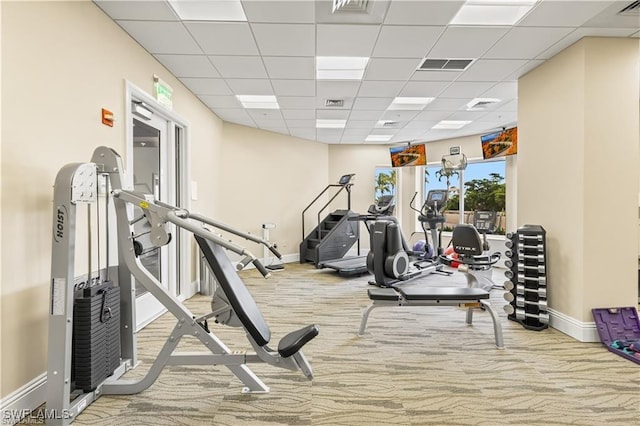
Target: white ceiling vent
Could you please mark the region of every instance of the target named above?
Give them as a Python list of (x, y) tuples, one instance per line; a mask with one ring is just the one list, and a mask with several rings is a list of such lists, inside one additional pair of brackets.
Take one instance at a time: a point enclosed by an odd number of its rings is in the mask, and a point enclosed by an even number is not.
[(326, 99), (325, 102), (325, 107), (343, 107), (344, 105), (344, 100), (342, 99)]
[(476, 98), (467, 104), (467, 111), (483, 111), (488, 109), (492, 105), (496, 103), (500, 102), (500, 99), (490, 98)]
[(618, 14), (628, 16), (640, 16), (640, 1), (634, 1), (628, 5), (618, 12)]
[(418, 70), (434, 71), (435, 70), (463, 71), (475, 60), (471, 59), (437, 59), (425, 58), (421, 65), (419, 66)]
[(377, 123), (376, 127), (381, 128), (399, 128), (400, 126), (400, 122), (398, 121), (386, 120), (382, 120)]
[(349, 12), (356, 13), (367, 13), (368, 0), (333, 0), (333, 5), (332, 12), (335, 13)]

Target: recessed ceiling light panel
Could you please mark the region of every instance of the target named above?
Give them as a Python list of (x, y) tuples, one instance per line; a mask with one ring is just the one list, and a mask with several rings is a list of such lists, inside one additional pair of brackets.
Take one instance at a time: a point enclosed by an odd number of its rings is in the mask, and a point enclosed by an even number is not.
[(533, 7), (537, 2), (537, 0), (468, 0), (459, 10), (450, 23), (453, 25), (485, 25), (489, 26), (494, 25), (514, 25), (522, 19)]
[(470, 121), (447, 120), (443, 120), (438, 123), (431, 128), (434, 129), (439, 130), (437, 129), (446, 130), (456, 130), (462, 128), (472, 122)]
[(330, 128), (335, 129), (344, 128), (346, 125), (346, 120), (336, 119), (317, 119), (316, 122), (316, 128)]
[(366, 137), (365, 142), (386, 142), (390, 140), (393, 136), (394, 135), (381, 135), (371, 134)]
[(430, 97), (396, 97), (392, 102), (388, 108), (388, 110), (422, 110), (429, 104), (436, 98)]
[(247, 19), (240, 0), (218, 0), (214, 1), (198, 0), (168, 0), (171, 6), (181, 20), (186, 21), (247, 21)]
[(275, 96), (246, 95), (235, 95), (240, 102), (244, 108), (251, 109), (279, 109), (279, 105)]

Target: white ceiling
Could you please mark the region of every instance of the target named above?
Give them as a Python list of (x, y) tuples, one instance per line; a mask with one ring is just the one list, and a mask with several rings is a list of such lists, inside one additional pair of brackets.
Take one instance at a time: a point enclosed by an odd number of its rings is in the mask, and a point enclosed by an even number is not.
[[(244, 0), (240, 3), (249, 22), (181, 21), (167, 1), (123, 1), (95, 0), (96, 4), (160, 62), (218, 116), (226, 121), (326, 143), (362, 143), (370, 133), (394, 135), (388, 143), (411, 141), (429, 141), (487, 132), (517, 123), (517, 79), (521, 76), (585, 36), (640, 37), (640, 15), (624, 16), (617, 13), (632, 1), (541, 0), (514, 26), (454, 26), (449, 24), (465, 0), (369, 0), (369, 13), (331, 13), (331, 0)], [(315, 75), (315, 56), (370, 56), (362, 81), (316, 80)], [(467, 58), (475, 61), (464, 71), (416, 71), (424, 58)], [(244, 109), (234, 95), (275, 95), (281, 108), (276, 110)], [(437, 98), (422, 111), (387, 110), (396, 96)], [(466, 103), (477, 97), (501, 99), (484, 111), (466, 111)], [(439, 120), (468, 120), (472, 122), (459, 130), (431, 130)], [(345, 129), (316, 129), (316, 119), (347, 119)], [(325, 99), (344, 99), (344, 107), (325, 108)], [(392, 128), (378, 128), (379, 120), (398, 121)]]

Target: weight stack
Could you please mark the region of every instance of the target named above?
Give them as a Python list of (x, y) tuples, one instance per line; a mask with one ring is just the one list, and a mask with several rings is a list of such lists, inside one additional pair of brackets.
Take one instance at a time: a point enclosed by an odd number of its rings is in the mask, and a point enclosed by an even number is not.
[(72, 370), (72, 380), (75, 384), (75, 388), (87, 392), (94, 390), (98, 385), (113, 373), (120, 363), (121, 350), (120, 345), (120, 289), (109, 281), (77, 291), (74, 303), (73, 333)]
[(504, 273), (508, 280), (503, 285), (508, 292), (504, 295), (505, 300), (509, 302), (504, 308), (508, 315), (508, 319), (518, 322), (527, 329), (538, 331), (548, 328), (549, 318), (547, 300), (547, 284), (546, 232), (541, 225), (525, 225), (517, 229), (517, 233), (508, 233), (506, 245), (508, 249), (506, 253), (508, 260), (504, 263), (508, 270)]

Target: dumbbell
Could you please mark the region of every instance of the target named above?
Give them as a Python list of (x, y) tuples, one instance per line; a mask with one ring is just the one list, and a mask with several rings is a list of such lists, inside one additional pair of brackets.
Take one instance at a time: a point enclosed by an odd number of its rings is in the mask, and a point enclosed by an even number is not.
[(542, 235), (525, 235), (519, 234), (518, 236), (520, 241), (525, 241), (525, 240), (530, 242), (533, 241), (543, 242), (543, 238), (544, 239)]
[(545, 274), (546, 269), (544, 265), (533, 266), (525, 265), (520, 263), (517, 265), (518, 271), (519, 272), (531, 271), (535, 271), (541, 274)]
[[(519, 284), (523, 284), (527, 282), (535, 282), (539, 284), (537, 285), (544, 286), (546, 285), (546, 277), (542, 276), (536, 277), (529, 277), (519, 273), (517, 277), (517, 281)], [(511, 272), (512, 271), (508, 271), (504, 273), (508, 278), (512, 278), (507, 275), (507, 272)]]
[[(516, 306), (524, 308), (526, 304), (527, 305), (535, 305), (541, 310), (547, 311), (547, 300), (542, 299), (538, 301), (533, 301), (527, 300), (523, 297), (522, 296), (518, 296), (517, 298), (516, 296)], [(512, 293), (507, 293), (510, 294)]]
[(529, 254), (525, 254), (520, 256), (524, 259), (530, 260), (534, 260), (538, 262), (539, 263), (544, 263), (545, 259), (543, 254), (533, 255)]
[(508, 280), (503, 283), (503, 288), (504, 286), (505, 290), (510, 291), (514, 289), (515, 287), (515, 285), (512, 280)]
[(516, 235), (516, 233), (508, 232), (509, 233), (505, 233), (507, 234), (505, 235), (507, 239), (513, 239)]
[(505, 312), (509, 315), (513, 315), (515, 313), (517, 320), (524, 320), (527, 318), (531, 318), (537, 320), (541, 323), (548, 324), (549, 320), (549, 314), (542, 312), (538, 314), (534, 314), (528, 313), (523, 309), (515, 308), (511, 305), (505, 305), (504, 308)]
[(505, 252), (505, 256), (509, 258), (511, 258), (515, 256), (514, 252), (510, 250), (506, 250)]
[[(528, 250), (530, 251), (535, 250), (539, 253), (543, 253), (544, 251), (544, 246), (543, 244), (539, 244), (535, 245), (529, 244), (518, 243), (518, 248), (519, 252), (524, 252), (522, 251)], [(509, 248), (511, 247), (506, 246)]]
[(529, 289), (524, 286), (525, 285), (518, 284), (516, 287), (516, 291), (518, 295), (523, 295), (526, 293), (535, 293), (537, 294), (539, 298), (547, 298), (547, 292), (546, 287), (541, 287), (537, 289)]

